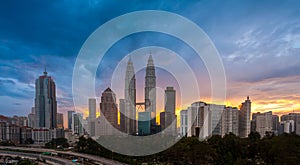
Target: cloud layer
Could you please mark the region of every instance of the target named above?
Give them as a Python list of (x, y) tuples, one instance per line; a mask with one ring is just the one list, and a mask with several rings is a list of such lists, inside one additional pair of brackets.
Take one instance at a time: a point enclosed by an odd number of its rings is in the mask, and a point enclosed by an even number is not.
[[(300, 21), (299, 1), (228, 1), (224, 2), (214, 1), (158, 1), (144, 2), (136, 0), (127, 2), (103, 1), (93, 0), (81, 2), (72, 0), (62, 1), (4, 1), (0, 2), (0, 99), (1, 114), (8, 115), (27, 115), (34, 103), (34, 83), (36, 78), (41, 75), (45, 66), (57, 85), (57, 95), (59, 110), (63, 112), (74, 109), (72, 99), (72, 73), (76, 57), (83, 43), (94, 30), (110, 19), (129, 12), (141, 10), (163, 10), (177, 13), (193, 21), (205, 31), (214, 43), (220, 54), (224, 64), (228, 82), (227, 98), (229, 102), (236, 106), (248, 95), (253, 99), (253, 111), (265, 111), (272, 110), (278, 114), (300, 110), (299, 99), (300, 94), (299, 87), (300, 77)], [(195, 52), (181, 41), (168, 35), (148, 32), (129, 36), (116, 43), (106, 54), (97, 71), (97, 82), (96, 92), (98, 96), (109, 85), (111, 75), (119, 61), (131, 51), (146, 46), (160, 46), (165, 47), (181, 55), (193, 69), (201, 86), (204, 100), (209, 100), (210, 94), (210, 79), (204, 65), (199, 58), (195, 60), (196, 56)], [(181, 27), (174, 22), (174, 26)]]

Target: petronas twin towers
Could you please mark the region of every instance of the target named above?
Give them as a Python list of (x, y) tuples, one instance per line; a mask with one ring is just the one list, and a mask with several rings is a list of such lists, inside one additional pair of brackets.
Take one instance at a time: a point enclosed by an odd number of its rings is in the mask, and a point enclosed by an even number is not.
[(125, 86), (124, 97), (125, 99), (120, 100), (121, 122), (121, 128), (125, 133), (130, 134), (134, 134), (137, 132), (136, 111), (136, 106), (139, 105), (144, 105), (145, 109), (145, 112), (150, 112), (151, 116), (151, 125), (156, 125), (156, 83), (155, 68), (152, 56), (151, 57), (151, 53), (148, 60), (146, 71), (145, 82), (145, 101), (142, 103), (137, 103), (136, 100), (136, 81), (134, 68), (133, 63), (130, 56), (128, 63), (127, 64), (125, 79)]

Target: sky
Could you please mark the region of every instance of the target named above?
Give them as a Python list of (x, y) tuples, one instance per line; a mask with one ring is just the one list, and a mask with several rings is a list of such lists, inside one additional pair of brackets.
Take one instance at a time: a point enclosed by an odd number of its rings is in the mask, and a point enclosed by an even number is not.
[[(46, 0), (42, 1), (34, 0), (21, 1), (9, 0), (0, 1), (0, 114), (9, 116), (16, 115), (27, 115), (34, 104), (35, 90), (35, 79), (42, 74), (46, 65), (48, 73), (56, 83), (57, 91), (58, 111), (64, 113), (66, 118), (66, 111), (75, 109), (83, 112), (87, 115), (87, 102), (76, 109), (73, 102), (72, 83), (73, 70), (77, 56), (83, 44), (94, 31), (109, 20), (130, 12), (146, 10), (160, 10), (175, 13), (184, 17), (197, 24), (209, 37), (218, 51), (224, 66), (226, 77), (226, 105), (237, 106), (249, 96), (252, 102), (252, 112), (262, 112), (271, 111), (279, 115), (292, 112), (300, 112), (300, 2), (296, 0), (292, 1), (266, 0), (248, 0), (240, 1), (236, 0), (222, 1), (214, 0), (184, 1), (180, 0), (164, 1), (143, 1), (139, 0), (123, 1), (114, 1), (94, 0), (80, 1), (70, 0), (60, 1)], [(117, 77), (122, 80), (123, 74), (114, 74), (118, 67), (124, 65), (129, 54), (135, 51), (139, 52), (142, 60), (134, 62), (137, 74), (137, 101), (143, 101), (143, 92), (145, 69), (146, 61), (149, 55), (148, 50), (136, 51), (144, 47), (155, 46), (163, 47), (172, 51), (167, 53), (163, 50), (150, 52), (157, 57), (176, 54), (183, 58), (195, 73), (201, 95), (199, 99), (210, 102), (211, 84), (209, 74), (201, 59), (197, 59), (195, 53), (189, 46), (178, 39), (166, 34), (154, 32), (144, 32), (130, 35), (123, 38), (113, 45), (106, 53), (97, 69), (95, 91), (98, 98), (108, 86), (113, 88), (118, 98), (123, 98), (122, 83), (116, 84), (110, 80)], [(162, 68), (157, 68), (158, 104), (158, 111), (163, 110), (163, 93), (166, 86), (174, 86), (177, 92), (177, 113), (197, 100), (187, 98), (181, 98), (181, 94), (185, 89), (180, 88), (174, 76)], [(162, 59), (154, 58), (154, 63), (167, 62)], [(130, 22), (119, 26), (131, 26)], [(178, 26), (175, 21), (170, 27)]]

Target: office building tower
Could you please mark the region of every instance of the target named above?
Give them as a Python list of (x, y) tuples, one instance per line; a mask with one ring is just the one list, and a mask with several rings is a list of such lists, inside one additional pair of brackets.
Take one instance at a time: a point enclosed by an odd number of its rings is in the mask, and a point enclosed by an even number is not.
[[(145, 84), (145, 108), (146, 112), (150, 112), (151, 114), (151, 128), (156, 125), (156, 78), (154, 62), (153, 63), (152, 55), (150, 54), (147, 65), (146, 69)], [(151, 131), (154, 132), (153, 128)]]
[(36, 127), (41, 128), (39, 127), (52, 128), (56, 128), (57, 126), (57, 109), (56, 92), (56, 88), (55, 83), (51, 77), (47, 75), (46, 69), (43, 75), (36, 79), (35, 84), (35, 90), (36, 88), (35, 95), (35, 123)]
[(160, 115), (160, 122), (161, 130), (164, 131), (165, 127), (165, 122), (166, 124), (165, 119), (165, 112), (161, 112)]
[(251, 102), (249, 98), (249, 96), (247, 96), (247, 100), (244, 100), (246, 101), (242, 103), (239, 113), (239, 136), (243, 138), (247, 138), (250, 133), (251, 129), (250, 114), (251, 116)]
[(209, 105), (209, 134), (214, 135), (222, 135), (222, 131), (223, 133), (224, 131), (222, 127), (223, 123), (224, 123), (223, 118), (222, 118), (225, 107), (224, 105), (211, 104), (207, 104)]
[(33, 107), (32, 106), (31, 113), (28, 114), (28, 126), (32, 128), (35, 128), (35, 108)]
[(67, 112), (68, 122), (68, 129), (71, 130), (72, 128), (72, 115), (76, 112), (74, 111), (69, 111)]
[(272, 115), (272, 133), (273, 131), (274, 135), (278, 135), (279, 123), (279, 116), (277, 115)]
[(88, 134), (93, 137), (94, 135), (95, 137), (95, 131), (96, 127), (95, 129), (96, 119), (96, 99), (94, 98), (89, 98), (88, 102), (89, 108), (88, 126), (87, 131), (88, 129)]
[(123, 113), (120, 111), (122, 114), (122, 119), (120, 120), (124, 120), (124, 129), (127, 134), (132, 134), (136, 133), (136, 83), (134, 67), (132, 62), (131, 57), (130, 57), (127, 64), (125, 79), (125, 87), (124, 96), (125, 100), (124, 113)]
[(223, 126), (222, 128), (223, 122), (223, 114), (225, 106), (224, 105), (208, 104), (204, 102), (198, 101), (200, 102), (195, 102), (189, 107), (188, 108), (187, 115), (188, 119), (188, 129), (189, 127), (187, 134), (188, 137), (193, 136), (199, 137), (200, 139), (204, 139), (212, 135), (222, 135), (223, 131)]
[(281, 121), (279, 127), (279, 135), (285, 133), (291, 133), (295, 131), (295, 124), (294, 120), (283, 120), (285, 121)]
[(150, 132), (151, 116), (151, 113), (149, 112), (139, 112), (138, 115), (138, 134), (141, 135), (148, 135), (152, 132)]
[(118, 127), (118, 111), (116, 101), (116, 96), (114, 92), (109, 88), (107, 88), (102, 94), (101, 98), (100, 109), (100, 134), (103, 135), (111, 135), (115, 134), (116, 130)]
[(257, 114), (255, 118), (256, 132), (258, 132), (262, 138), (263, 137), (265, 136), (267, 132), (273, 132), (273, 116), (271, 111), (264, 113), (259, 113), (258, 116)]
[(187, 110), (181, 110), (180, 113), (180, 135), (182, 136), (186, 136), (187, 134), (188, 126), (187, 122), (188, 124), (188, 121)]
[(201, 102), (195, 102), (189, 107), (188, 108), (187, 114), (188, 118), (188, 131), (187, 135), (188, 137), (195, 136), (200, 138), (203, 139), (209, 136), (209, 129), (208, 125), (209, 125), (208, 121), (209, 115), (209, 107), (207, 103), (199, 101)]
[(73, 113), (72, 116), (72, 130), (73, 134), (83, 135), (84, 134), (83, 123), (83, 114), (81, 113)]
[(300, 135), (300, 113), (288, 113), (290, 114), (282, 115), (281, 117), (281, 121), (292, 120), (294, 121), (295, 131), (296, 134), (299, 135)]
[(64, 127), (64, 123), (63, 120), (64, 122), (63, 115), (62, 113), (61, 113), (57, 113), (57, 128), (59, 128), (63, 129)]
[(224, 136), (226, 134), (232, 133), (236, 135), (236, 136), (240, 135), (238, 134), (239, 128), (239, 122), (238, 118), (239, 116), (238, 109), (236, 107), (232, 107), (230, 106), (225, 108), (223, 116), (223, 129), (224, 133), (222, 135)]
[(174, 87), (167, 87), (165, 91), (165, 117), (164, 129), (162, 129), (165, 134), (174, 135), (174, 137), (177, 133), (177, 124), (175, 112), (176, 102), (176, 91), (172, 88)]
[(119, 104), (120, 118), (120, 131), (125, 132), (126, 132), (125, 127), (125, 119), (126, 117), (125, 112), (126, 100), (124, 99), (119, 99)]

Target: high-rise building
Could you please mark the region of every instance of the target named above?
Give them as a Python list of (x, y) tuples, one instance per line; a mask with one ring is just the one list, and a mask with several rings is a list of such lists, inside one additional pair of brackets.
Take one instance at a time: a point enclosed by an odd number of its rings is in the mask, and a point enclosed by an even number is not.
[(94, 98), (89, 98), (88, 102), (89, 104), (89, 119), (96, 119), (96, 99)]
[(118, 111), (116, 101), (116, 96), (114, 92), (109, 88), (107, 88), (102, 94), (101, 98), (100, 109), (100, 135), (111, 135), (115, 134), (115, 131), (118, 127)]
[[(155, 68), (153, 60), (152, 55), (150, 54), (147, 65), (146, 69), (145, 84), (145, 108), (146, 112), (150, 112), (151, 114), (151, 127), (156, 125), (156, 79)], [(152, 129), (151, 132), (154, 132)]]
[(125, 101), (124, 112), (122, 115), (122, 119), (120, 120), (124, 120), (124, 131), (128, 134), (132, 134), (136, 133), (136, 83), (134, 67), (132, 62), (131, 57), (130, 57), (127, 64), (125, 79), (125, 88), (124, 95)]
[(72, 128), (72, 117), (75, 112), (76, 111), (69, 111), (67, 112), (68, 122), (68, 129), (71, 130)]
[(88, 134), (91, 136), (95, 136), (95, 131), (96, 127), (95, 129), (96, 119), (96, 99), (94, 98), (89, 98), (88, 102), (89, 106), (89, 111), (88, 126)]
[(119, 103), (120, 119), (120, 131), (125, 132), (126, 132), (125, 125), (125, 119), (126, 117), (125, 112), (126, 100), (124, 99), (119, 99)]
[(151, 113), (149, 112), (139, 112), (138, 115), (138, 134), (141, 135), (149, 135), (151, 133), (150, 126), (151, 122), (150, 117), (151, 119)]
[(242, 103), (239, 113), (239, 136), (243, 138), (247, 138), (250, 133), (251, 129), (250, 124), (251, 106), (251, 102), (249, 98), (249, 96), (247, 96), (247, 100), (244, 100), (246, 101)]
[(222, 135), (223, 129), (222, 131), (223, 127), (222, 126), (224, 122), (223, 123), (223, 118), (222, 118), (225, 107), (224, 105), (210, 104), (208, 104), (209, 108), (209, 119), (208, 117), (209, 123), (209, 134), (214, 135)]
[(28, 117), (24, 116), (15, 116), (17, 115), (13, 116), (12, 121), (13, 119), (13, 124), (17, 124), (16, 125), (21, 127), (24, 126), (28, 126)]
[(160, 122), (161, 130), (164, 131), (165, 127), (165, 122), (166, 124), (165, 119), (165, 112), (161, 112), (160, 115)]
[(208, 104), (204, 102), (198, 101), (200, 102), (195, 102), (189, 107), (188, 108), (187, 115), (188, 119), (188, 129), (189, 127), (187, 134), (188, 137), (193, 136), (199, 137), (200, 139), (204, 139), (212, 135), (222, 135), (223, 131), (222, 132), (223, 126), (223, 114), (225, 106), (224, 105)]
[(224, 122), (223, 125), (224, 128), (223, 129), (224, 133), (222, 135), (224, 136), (226, 134), (232, 133), (236, 135), (236, 136), (240, 135), (238, 134), (239, 128), (239, 123), (238, 116), (239, 118), (238, 112), (238, 108), (229, 106), (230, 107), (226, 107), (223, 114), (224, 119), (223, 122)]
[(77, 134), (81, 135), (84, 134), (83, 123), (83, 114), (81, 113), (73, 113), (72, 116), (72, 130), (73, 134)]
[(177, 133), (177, 124), (175, 112), (176, 102), (176, 91), (172, 88), (174, 87), (167, 87), (165, 91), (165, 114), (164, 133), (171, 135), (176, 135)]
[(300, 135), (300, 128), (298, 128), (298, 126), (300, 127), (300, 113), (288, 113), (290, 114), (282, 115), (281, 117), (281, 121), (292, 120), (294, 121), (295, 131), (296, 134), (299, 135)]
[(31, 113), (28, 114), (28, 126), (34, 128), (35, 128), (35, 108), (33, 107), (32, 106)]
[(61, 113), (57, 113), (57, 128), (59, 128), (63, 129), (64, 127), (64, 122), (63, 124), (64, 119), (63, 118), (63, 114)]
[(180, 113), (180, 135), (182, 136), (186, 136), (187, 134), (188, 127), (188, 123), (187, 110), (181, 110)]
[(279, 119), (278, 115), (272, 115), (272, 133), (273, 131), (274, 135), (278, 135), (279, 123)]
[(273, 118), (272, 111), (270, 111), (265, 113), (261, 113), (257, 115), (256, 114), (255, 120), (256, 132), (258, 132), (262, 138), (263, 137), (266, 135), (266, 132), (273, 132), (273, 120), (272, 120)]
[(291, 133), (295, 131), (295, 124), (294, 120), (285, 120), (280, 122), (279, 130), (279, 134), (287, 133)]
[(207, 103), (199, 101), (201, 102), (195, 102), (189, 107), (188, 108), (187, 114), (188, 118), (188, 129), (189, 127), (187, 134), (188, 137), (194, 136), (202, 138), (205, 138), (209, 136), (209, 131), (210, 133), (209, 126), (209, 119), (208, 121), (209, 113), (209, 107)]
[(35, 95), (35, 126), (39, 128), (41, 127), (50, 128), (56, 128), (57, 126), (57, 118), (56, 120), (57, 115), (57, 111), (56, 90), (55, 83), (53, 80), (50, 76), (47, 76), (47, 73), (45, 69), (44, 74), (44, 75), (39, 77), (35, 82), (35, 86), (36, 90)]

